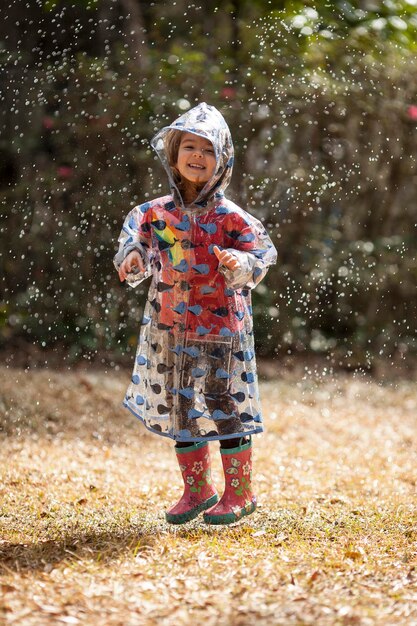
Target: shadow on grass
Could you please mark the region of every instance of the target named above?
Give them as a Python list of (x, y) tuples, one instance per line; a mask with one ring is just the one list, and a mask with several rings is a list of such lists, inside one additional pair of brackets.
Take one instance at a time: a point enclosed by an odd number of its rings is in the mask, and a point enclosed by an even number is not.
[(34, 542), (18, 543), (0, 541), (0, 572), (19, 572), (31, 570), (39, 570), (50, 571), (56, 566), (65, 562), (69, 565), (75, 562), (94, 562), (103, 564), (115, 560), (125, 553), (131, 553), (134, 558), (139, 552), (153, 549), (157, 541), (160, 527), (150, 530), (148, 525), (144, 527), (135, 525), (122, 532), (99, 532), (87, 533), (83, 532), (66, 535), (60, 539), (51, 539)]
[(145, 529), (138, 526), (132, 527), (122, 534), (104, 533), (80, 534), (68, 535), (58, 540), (53, 539), (26, 543), (0, 542), (0, 573), (42, 570), (49, 571), (59, 564), (71, 565), (75, 562), (92, 562), (104, 564), (109, 563), (125, 555), (130, 553), (133, 558), (138, 555), (144, 555), (163, 545), (163, 538), (169, 536), (171, 541), (176, 539), (187, 540), (193, 542), (205, 536), (210, 537), (214, 534), (221, 534), (228, 528), (238, 534), (244, 527), (229, 526), (225, 527), (214, 527), (195, 524), (191, 527), (170, 527), (159, 520), (155, 524), (153, 530)]
[(225, 540), (239, 544), (243, 539), (249, 539), (257, 530), (272, 538), (284, 528), (288, 529), (289, 522), (295, 523), (294, 514), (276, 511), (274, 520), (264, 514), (260, 514), (244, 518), (236, 524), (221, 526), (213, 526), (205, 524), (201, 516), (187, 525), (168, 525), (162, 516), (149, 516), (126, 527), (122, 530), (112, 529), (107, 530), (70, 532), (58, 539), (48, 539), (22, 543), (0, 541), (0, 573), (42, 570), (47, 572), (61, 564), (90, 563), (103, 564), (109, 563), (125, 555), (134, 558), (139, 555), (146, 557), (147, 553), (157, 552), (167, 546), (175, 550), (176, 540), (182, 540), (192, 543), (200, 543), (201, 539), (217, 537), (221, 541)]

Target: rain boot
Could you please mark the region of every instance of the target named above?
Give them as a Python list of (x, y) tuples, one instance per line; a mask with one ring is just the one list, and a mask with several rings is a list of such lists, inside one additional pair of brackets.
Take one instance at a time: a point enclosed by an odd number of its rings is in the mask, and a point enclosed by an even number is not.
[(178, 503), (166, 512), (166, 521), (173, 524), (183, 524), (197, 517), (199, 513), (211, 507), (218, 502), (219, 497), (216, 490), (212, 484), (209, 448), (207, 442), (198, 442), (193, 445), (180, 448), (176, 447), (176, 452), (177, 458), (184, 482), (184, 492)]
[(204, 521), (209, 524), (216, 525), (230, 524), (238, 521), (243, 517), (249, 515), (255, 511), (257, 502), (251, 487), (252, 459), (252, 443), (251, 440), (237, 447), (228, 449), (220, 449), (225, 478), (225, 490), (223, 496), (217, 504), (204, 513)]

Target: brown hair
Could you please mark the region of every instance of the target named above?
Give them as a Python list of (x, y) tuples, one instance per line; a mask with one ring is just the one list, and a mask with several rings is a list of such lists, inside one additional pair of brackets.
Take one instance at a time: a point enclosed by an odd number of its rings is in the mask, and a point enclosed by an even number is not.
[(164, 141), (164, 146), (169, 165), (171, 169), (175, 183), (186, 205), (189, 204), (195, 200), (205, 183), (198, 185), (194, 184), (182, 176), (176, 166), (178, 158), (178, 153), (181, 141), (184, 131), (172, 129), (167, 132)]

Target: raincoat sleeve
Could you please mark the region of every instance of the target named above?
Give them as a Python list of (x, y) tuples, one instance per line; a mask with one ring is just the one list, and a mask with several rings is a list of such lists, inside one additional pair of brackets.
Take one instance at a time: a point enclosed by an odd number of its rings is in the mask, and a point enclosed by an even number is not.
[(220, 264), (218, 271), (224, 275), (227, 286), (233, 289), (240, 289), (244, 288), (253, 289), (263, 279), (267, 272), (270, 265), (275, 264), (277, 259), (277, 251), (264, 227), (260, 221), (248, 215), (248, 219), (242, 219), (238, 230), (236, 230), (236, 223), (232, 231), (232, 235), (228, 235), (231, 245), (225, 249), (229, 252), (238, 260), (241, 267), (234, 271)]
[(136, 287), (152, 273), (152, 254), (149, 218), (150, 213), (148, 204), (144, 204), (136, 207), (130, 211), (125, 220), (118, 240), (119, 244), (119, 248), (113, 260), (116, 270), (119, 270), (120, 266), (129, 253), (135, 250), (141, 255), (144, 266), (144, 272), (129, 275), (126, 281), (130, 286)]

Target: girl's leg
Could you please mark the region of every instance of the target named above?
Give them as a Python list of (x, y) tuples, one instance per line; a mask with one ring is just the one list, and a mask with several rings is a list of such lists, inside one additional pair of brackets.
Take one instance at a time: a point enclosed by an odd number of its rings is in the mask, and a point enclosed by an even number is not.
[(236, 447), (232, 448), (222, 445), (220, 449), (225, 479), (225, 489), (221, 500), (204, 514), (204, 519), (207, 524), (229, 524), (238, 521), (243, 517), (255, 512), (257, 502), (252, 490), (251, 480), (252, 470), (252, 444), (251, 439), (240, 438)]
[(239, 416), (238, 408), (230, 394), (229, 379), (216, 379), (211, 371), (206, 380), (206, 402), (212, 415), (216, 415), (215, 411), (219, 410), (232, 417), (215, 420), (217, 429), (220, 435), (237, 435), (233, 437), (220, 440), (220, 449), (225, 479), (225, 488), (224, 493), (220, 501), (210, 509), (204, 513), (204, 520), (210, 524), (228, 524), (236, 522), (243, 517), (253, 513), (256, 508), (256, 498), (252, 491), (251, 483), (252, 463), (252, 445), (250, 437), (244, 437), (244, 428)]
[[(170, 391), (176, 387), (184, 388), (193, 386), (191, 375), (191, 370), (193, 366), (192, 360), (188, 355), (182, 354), (180, 359), (173, 351), (177, 343), (177, 339), (175, 335), (169, 334), (169, 353), (168, 362), (170, 366), (166, 374), (166, 396), (167, 406), (171, 407), (172, 422), (175, 431), (188, 430), (191, 436), (198, 437), (198, 426), (195, 420), (188, 418), (188, 412), (193, 406), (193, 401), (178, 393), (175, 395)], [(176, 409), (175, 414), (173, 407), (176, 400)]]
[(220, 440), (220, 447), (223, 449), (227, 449), (236, 448), (248, 442), (248, 438), (244, 437), (237, 437), (239, 438), (234, 438), (230, 439)]
[(241, 438), (244, 432), (244, 428), (239, 416), (239, 411), (236, 404), (229, 394), (229, 385), (223, 380), (211, 381), (211, 387), (215, 389), (215, 393), (205, 393), (205, 400), (211, 416), (216, 416), (216, 411), (220, 411), (225, 414), (232, 416), (227, 418), (214, 420), (219, 435), (229, 435), (236, 434), (236, 438), (224, 439), (219, 440), (222, 448), (232, 448), (238, 446)]
[(201, 512), (213, 506), (218, 500), (218, 495), (216, 490), (212, 484), (209, 449), (207, 442), (188, 443), (177, 443), (176, 448), (176, 453), (179, 466), (182, 474), (184, 485), (184, 491), (182, 496), (178, 502), (170, 510), (166, 512), (166, 519), (169, 523), (178, 524), (183, 524), (195, 518)]
[[(206, 404), (218, 431), (219, 435), (229, 435), (236, 434), (236, 439), (228, 440), (230, 439), (221, 440), (221, 447), (237, 447), (240, 437), (239, 433), (244, 433), (244, 428), (240, 418), (240, 414), (238, 406), (231, 394), (231, 378), (227, 377), (219, 378), (217, 375), (218, 368), (222, 367), (229, 376), (232, 375), (233, 367), (233, 352), (239, 351), (239, 344), (237, 339), (233, 339), (230, 343), (218, 343), (214, 341), (207, 343), (205, 348), (207, 357), (208, 370), (206, 374), (204, 392)], [(225, 443), (229, 441), (233, 441), (235, 444)]]

